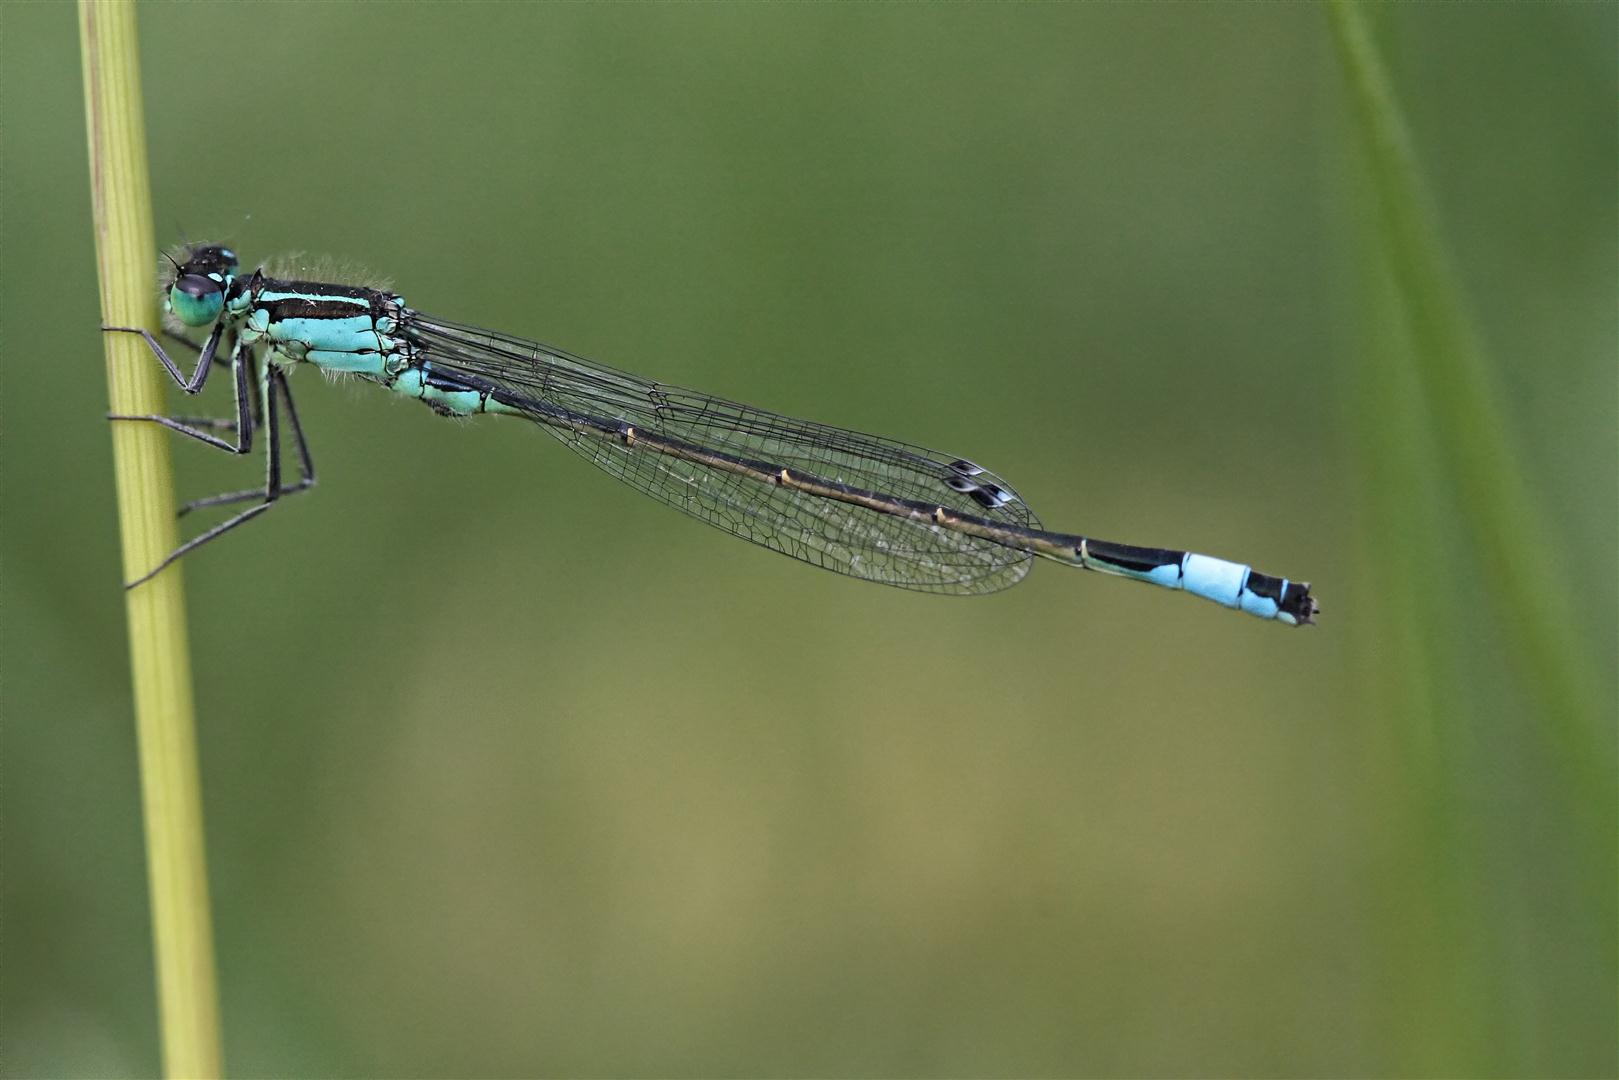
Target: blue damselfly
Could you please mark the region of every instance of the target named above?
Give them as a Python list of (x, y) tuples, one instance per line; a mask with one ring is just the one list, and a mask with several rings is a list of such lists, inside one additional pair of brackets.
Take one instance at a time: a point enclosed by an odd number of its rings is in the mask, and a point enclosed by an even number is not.
[[(290, 394), (286, 372), (301, 363), (371, 381), (450, 416), (505, 415), (536, 423), (587, 460), (645, 493), (734, 535), (806, 562), (862, 579), (927, 592), (966, 595), (994, 592), (1022, 579), (1035, 556), (1188, 592), (1264, 618), (1295, 625), (1309, 624), (1318, 610), (1307, 584), (1258, 573), (1245, 565), (1183, 551), (1126, 545), (1044, 530), (1025, 502), (1001, 478), (970, 461), (900, 441), (800, 420), (626, 373), (539, 343), (426, 315), (389, 290), (239, 272), (237, 255), (223, 246), (200, 243), (169, 256), (161, 294), (170, 336), (198, 352), (188, 377), (147, 330), (104, 327), (140, 334), (186, 394), (199, 393), (216, 361), (232, 370), (235, 417), (115, 416), (111, 419), (157, 423), (227, 452), (248, 454), (257, 427), (266, 431), (267, 480), (262, 487), (194, 500), (180, 511), (240, 503), (254, 504), (188, 541), (130, 586), (316, 482), (313, 461)], [(300, 462), (300, 478), (289, 483), (281, 472), (282, 407)], [(200, 347), (183, 331), (211, 327)]]

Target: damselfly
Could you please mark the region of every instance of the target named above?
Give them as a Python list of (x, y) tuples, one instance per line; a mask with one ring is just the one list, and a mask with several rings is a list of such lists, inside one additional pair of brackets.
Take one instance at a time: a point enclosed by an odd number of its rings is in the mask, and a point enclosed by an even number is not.
[[(286, 372), (301, 363), (371, 381), (449, 416), (505, 415), (536, 423), (590, 462), (645, 493), (736, 536), (806, 562), (861, 579), (928, 592), (973, 596), (1006, 588), (1022, 579), (1035, 556), (1191, 593), (1263, 618), (1302, 626), (1319, 611), (1308, 584), (1258, 573), (1245, 565), (1184, 551), (1132, 546), (1043, 530), (1030, 508), (1004, 480), (969, 460), (899, 441), (796, 419), (626, 373), (539, 343), (426, 315), (389, 290), (239, 273), (237, 255), (221, 245), (193, 245), (168, 258), (161, 295), (169, 334), (199, 354), (189, 377), (150, 333), (140, 328), (104, 327), (140, 334), (187, 395), (201, 391), (216, 361), (232, 370), (235, 417), (115, 416), (111, 419), (153, 422), (230, 453), (247, 454), (261, 423), (266, 433), (267, 480), (264, 486), (195, 500), (180, 511), (248, 502), (254, 504), (186, 542), (131, 586), (316, 482), (313, 463), (290, 393)], [(299, 460), (300, 478), (289, 482), (282, 472), (282, 407)], [(184, 328), (212, 327), (201, 346), (184, 336)]]

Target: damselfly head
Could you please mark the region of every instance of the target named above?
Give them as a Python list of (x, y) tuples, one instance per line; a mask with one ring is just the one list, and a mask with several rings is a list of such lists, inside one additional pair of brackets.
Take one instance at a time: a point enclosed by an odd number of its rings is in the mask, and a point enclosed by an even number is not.
[(170, 256), (174, 276), (165, 295), (165, 306), (184, 326), (197, 327), (208, 325), (218, 318), (223, 307), (225, 293), (238, 267), (238, 259), (233, 250), (220, 245), (192, 245), (182, 250), (183, 261)]

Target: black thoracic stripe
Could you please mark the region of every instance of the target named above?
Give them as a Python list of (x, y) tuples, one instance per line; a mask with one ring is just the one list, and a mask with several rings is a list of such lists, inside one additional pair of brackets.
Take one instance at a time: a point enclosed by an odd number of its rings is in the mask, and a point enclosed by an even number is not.
[[(301, 295), (278, 297), (261, 303), (273, 322), (288, 318), (311, 319), (340, 319), (366, 315), (375, 319), (387, 313), (395, 299), (389, 294), (369, 288), (319, 282), (305, 282), (265, 279), (261, 283), (259, 292), (296, 293)], [(347, 301), (364, 300), (364, 306)], [(332, 297), (323, 301), (317, 297)]]
[(374, 302), (379, 299), (391, 299), (390, 294), (361, 286), (354, 286), (323, 282), (309, 282), (264, 278), (260, 286), (265, 290), (276, 292), (293, 292), (313, 295), (326, 296), (346, 297)]

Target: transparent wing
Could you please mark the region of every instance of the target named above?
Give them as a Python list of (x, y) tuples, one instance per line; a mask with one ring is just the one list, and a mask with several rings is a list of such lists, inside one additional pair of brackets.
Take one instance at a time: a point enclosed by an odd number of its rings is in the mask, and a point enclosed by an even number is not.
[[(1018, 582), (1028, 570), (1031, 554), (931, 523), (935, 507), (1032, 530), (1041, 524), (1011, 488), (985, 469), (911, 444), (787, 417), (697, 392), (654, 382), (540, 344), (412, 312), (404, 329), (432, 369), (496, 392), (498, 400), (520, 409), (580, 455), (633, 487), (722, 530), (794, 558), (858, 578), (923, 591), (968, 595), (996, 591)], [(784, 468), (795, 478), (792, 486), (774, 482)]]

